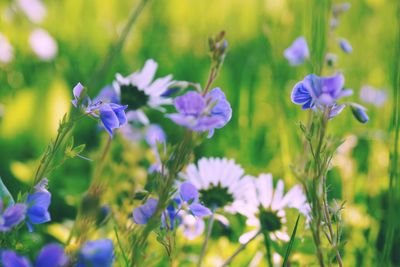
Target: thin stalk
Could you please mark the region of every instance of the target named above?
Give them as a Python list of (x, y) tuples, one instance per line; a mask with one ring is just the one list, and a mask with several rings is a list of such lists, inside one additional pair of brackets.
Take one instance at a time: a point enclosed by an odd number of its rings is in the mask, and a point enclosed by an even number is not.
[(266, 249), (267, 254), (266, 254), (268, 265), (269, 267), (273, 267), (272, 259), (271, 242), (270, 238), (269, 233), (267, 230), (263, 230), (262, 232), (264, 237), (264, 241)]
[(114, 226), (114, 230), (118, 245), (120, 249), (122, 255), (125, 262), (125, 266), (128, 267), (129, 265), (129, 260), (126, 255), (123, 249), (119, 236), (117, 226)]
[(72, 120), (65, 114), (59, 126), (56, 138), (54, 141), (49, 144), (45, 152), (42, 157), (39, 165), (35, 173), (34, 178), (32, 184), (32, 188), (36, 184), (43, 178), (49, 174), (49, 168), (61, 146), (65, 139), (72, 130), (74, 124)]
[(253, 237), (246, 242), (242, 244), (221, 266), (222, 267), (228, 266), (233, 261), (236, 256), (244, 250), (246, 249), (247, 245), (251, 242), (258, 236), (262, 233), (262, 230), (259, 230)]
[(393, 78), (394, 104), (392, 114), (392, 123), (390, 127), (393, 132), (393, 143), (392, 150), (390, 154), (389, 179), (389, 203), (387, 219), (388, 225), (385, 238), (385, 243), (383, 253), (383, 259), (381, 262), (381, 266), (385, 266), (389, 265), (391, 252), (393, 248), (393, 243), (396, 227), (399, 227), (398, 216), (398, 210), (397, 208), (400, 202), (399, 190), (400, 192), (399, 173), (398, 167), (399, 165), (399, 144), (400, 112), (400, 63), (399, 59), (400, 55), (400, 3), (397, 3), (397, 28), (395, 44), (394, 69)]
[(205, 239), (202, 245), (201, 253), (199, 259), (198, 264), (197, 262), (197, 267), (201, 267), (202, 265), (203, 260), (205, 256), (207, 248), (209, 238), (210, 238), (214, 222), (215, 217), (215, 213), (216, 207), (213, 207), (211, 216), (210, 216), (208, 225)]
[(105, 58), (104, 62), (90, 81), (89, 82), (90, 87), (89, 88), (97, 86), (101, 80), (100, 78), (105, 76), (107, 72), (112, 65), (114, 58), (119, 54), (123, 47), (132, 28), (146, 5), (150, 0), (140, 0), (139, 4), (136, 7), (130, 15), (127, 22), (124, 27), (120, 36), (113, 46), (111, 48)]
[(172, 190), (178, 174), (186, 163), (188, 162), (193, 145), (192, 142), (192, 132), (187, 130), (182, 141), (174, 152), (170, 160), (168, 167), (168, 173), (167, 177), (160, 177), (160, 180), (163, 181), (160, 191), (158, 195), (159, 197), (158, 204), (156, 210), (145, 226), (139, 234), (133, 236), (131, 259), (131, 266), (140, 266), (142, 259), (142, 254), (145, 248), (148, 237), (153, 230), (158, 227), (160, 219), (162, 212), (166, 209), (171, 197)]
[(340, 244), (336, 242), (335, 241), (335, 236), (331, 220), (330, 215), (327, 197), (327, 193), (326, 176), (324, 176), (323, 179), (323, 191), (324, 189), (323, 196), (323, 209), (325, 216), (325, 220), (329, 231), (329, 235), (328, 239), (335, 251), (337, 260), (340, 267), (343, 267), (343, 264), (338, 245)]
[[(81, 226), (85, 226), (83, 227), (89, 226), (89, 221), (86, 221), (86, 223), (82, 224), (82, 219), (87, 219), (90, 217), (94, 217), (91, 214), (83, 212), (83, 200), (87, 197), (91, 197), (100, 198), (98, 190), (99, 181), (104, 168), (105, 161), (111, 146), (111, 142), (112, 140), (110, 136), (107, 141), (107, 142), (99, 158), (98, 164), (94, 172), (93, 179), (92, 177), (91, 183), (78, 208), (76, 219), (71, 230), (68, 238), (66, 244), (69, 245), (77, 231), (81, 231), (83, 229), (77, 229)], [(85, 230), (85, 233), (81, 235), (79, 239), (81, 244), (83, 240), (84, 242), (87, 232)], [(90, 218), (92, 222), (96, 218)]]

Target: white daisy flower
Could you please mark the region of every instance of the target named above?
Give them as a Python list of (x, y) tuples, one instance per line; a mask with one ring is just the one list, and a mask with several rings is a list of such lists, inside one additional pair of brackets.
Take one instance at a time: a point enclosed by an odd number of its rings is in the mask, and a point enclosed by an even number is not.
[(45, 61), (49, 61), (53, 59), (57, 54), (58, 50), (58, 47), (56, 42), (53, 38), (46, 30), (42, 29), (36, 29), (31, 32), (29, 39), (29, 42), (31, 47), (33, 51), (41, 60)]
[(256, 227), (256, 229), (242, 235), (239, 240), (241, 243), (245, 243), (251, 239), (261, 228), (268, 230), (270, 233), (271, 239), (275, 240), (278, 239), (285, 241), (289, 241), (289, 237), (286, 232), (286, 227), (283, 225), (286, 223), (285, 210), (287, 208), (292, 208), (296, 209), (307, 217), (309, 216), (309, 206), (301, 188), (299, 185), (294, 186), (284, 195), (284, 183), (282, 180), (278, 180), (275, 190), (273, 184), (273, 179), (271, 174), (262, 174), (257, 178), (249, 176), (244, 177), (251, 181), (251, 186), (246, 188), (246, 192), (244, 194), (244, 200), (237, 203), (236, 204), (237, 211), (247, 217), (247, 225)]
[(154, 60), (150, 59), (146, 61), (146, 62), (142, 70), (133, 73), (126, 77), (124, 77), (120, 74), (116, 74), (116, 79), (113, 83), (113, 87), (122, 103), (128, 105), (128, 110), (137, 110), (145, 106), (162, 111), (164, 111), (163, 105), (172, 104), (172, 99), (165, 96), (169, 87), (176, 81), (172, 81), (172, 75), (168, 75), (153, 81), (158, 65)]
[(18, 0), (16, 1), (18, 6), (31, 22), (36, 23), (41, 23), (46, 15), (47, 11), (46, 7), (41, 0)]
[(236, 213), (236, 202), (240, 201), (244, 201), (244, 195), (245, 189), (251, 185), (249, 179), (243, 179), (244, 170), (233, 160), (229, 160), (225, 158), (201, 158), (198, 162), (197, 166), (193, 164), (188, 165), (185, 172), (181, 173), (182, 178), (196, 186), (200, 194), (200, 200), (206, 207), (213, 208), (222, 208), (227, 211), (232, 213)]

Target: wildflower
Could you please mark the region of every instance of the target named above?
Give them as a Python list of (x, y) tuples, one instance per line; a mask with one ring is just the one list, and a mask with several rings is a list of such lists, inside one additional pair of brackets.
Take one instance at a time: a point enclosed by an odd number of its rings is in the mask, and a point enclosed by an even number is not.
[(243, 193), (248, 185), (248, 179), (242, 179), (244, 171), (241, 166), (235, 163), (234, 160), (229, 160), (225, 158), (201, 158), (198, 162), (197, 166), (193, 164), (188, 165), (186, 171), (180, 174), (184, 180), (193, 184), (199, 191), (199, 199), (205, 206), (213, 209), (220, 208), (232, 213), (236, 213), (235, 204), (236, 202), (244, 197)]
[(113, 130), (119, 128), (127, 122), (126, 116), (124, 110), (128, 107), (112, 103), (104, 103), (99, 107), (100, 119), (104, 127), (111, 137), (113, 136)]
[(375, 89), (373, 87), (369, 86), (363, 86), (360, 91), (359, 97), (363, 102), (374, 105), (374, 106), (379, 107), (383, 106), (386, 101), (388, 97), (387, 91)]
[(352, 112), (354, 116), (359, 122), (364, 123), (368, 122), (369, 118), (366, 112), (366, 108), (360, 105), (355, 103), (351, 103), (350, 106)]
[(352, 47), (350, 43), (345, 39), (341, 38), (343, 39), (340, 39), (339, 43), (340, 47), (345, 53), (350, 54), (352, 51)]
[(175, 199), (172, 204), (168, 205), (167, 209), (162, 213), (161, 220), (161, 228), (169, 230), (173, 230), (181, 224), (182, 220), (182, 216), (183, 212), (181, 210), (177, 210), (175, 206), (176, 202), (175, 203)]
[(49, 61), (53, 59), (56, 55), (58, 51), (58, 47), (56, 42), (53, 38), (46, 30), (42, 29), (36, 29), (30, 33), (29, 42), (31, 47), (33, 51), (41, 60), (45, 61)]
[[(110, 103), (104, 102), (100, 100), (94, 102), (89, 98), (86, 99), (87, 104), (84, 108), (86, 114), (90, 115), (96, 118), (99, 118), (102, 124), (111, 137), (113, 136), (113, 131), (116, 129), (121, 127), (126, 124), (127, 118), (125, 113), (126, 105), (125, 106), (114, 103)], [(73, 89), (73, 93), (74, 99), (71, 101), (74, 107), (78, 108), (78, 104), (82, 97), (82, 93), (84, 88), (79, 82)]]
[(152, 217), (156, 210), (159, 201), (153, 198), (149, 198), (146, 203), (137, 208), (134, 209), (133, 214), (133, 221), (137, 224), (146, 224), (151, 217)]
[(146, 61), (146, 62), (142, 70), (133, 73), (126, 77), (119, 74), (116, 75), (116, 81), (113, 82), (113, 89), (120, 102), (129, 106), (129, 110), (137, 110), (147, 106), (151, 108), (163, 111), (162, 105), (171, 104), (172, 100), (170, 98), (162, 96), (168, 91), (169, 86), (173, 84), (172, 75), (168, 75), (153, 81), (158, 65), (154, 60), (150, 59)]
[(4, 36), (1, 32), (0, 35), (0, 62), (6, 64), (12, 61), (14, 57), (14, 50), (12, 46), (9, 42), (6, 36)]
[(197, 189), (192, 183), (188, 182), (185, 182), (180, 185), (180, 192), (179, 194), (180, 198), (176, 200), (178, 204), (179, 209), (183, 209), (187, 208), (187, 212), (188, 211), (192, 214), (197, 217), (202, 217), (206, 216), (211, 215), (211, 211), (206, 207), (199, 203), (199, 193)]
[(301, 37), (299, 37), (292, 43), (290, 47), (289, 47), (284, 51), (284, 55), (285, 57), (289, 62), (290, 66), (295, 66), (303, 64), (309, 57), (309, 51), (308, 46), (306, 40), (302, 35)]
[(32, 232), (33, 228), (32, 224), (42, 224), (51, 220), (50, 214), (48, 210), (49, 206), (51, 202), (51, 193), (46, 189), (48, 181), (45, 177), (36, 185), (34, 189), (34, 193), (28, 195), (26, 203), (28, 207), (26, 215), (28, 219), (27, 224), (29, 231)]
[(232, 109), (224, 94), (220, 88), (215, 88), (204, 96), (197, 92), (190, 91), (183, 95), (176, 98), (175, 101), (175, 106), (178, 112), (166, 116), (177, 124), (188, 128), (194, 131), (199, 132), (209, 131), (208, 137), (212, 136), (215, 129), (223, 128), (231, 118), (232, 114)]
[(17, 4), (18, 6), (27, 17), (28, 19), (34, 23), (41, 23), (43, 20), (47, 12), (45, 5), (43, 4), (41, 0), (17, 0)]
[(326, 106), (331, 107), (335, 105), (337, 100), (342, 97), (348, 96), (352, 94), (352, 90), (346, 89), (348, 90), (343, 90), (344, 82), (344, 76), (341, 74), (337, 74), (333, 76), (327, 77), (320, 77), (314, 74), (310, 74), (305, 77), (302, 81), (297, 83), (294, 87), (291, 94), (291, 98), (292, 102), (298, 105), (302, 105), (302, 109), (307, 109), (317, 107), (323, 110)]
[[(35, 262), (34, 267), (60, 267), (65, 266), (68, 262), (68, 258), (64, 252), (63, 248), (57, 244), (49, 244), (42, 248), (37, 257)], [(1, 261), (4, 267), (30, 267), (32, 266), (29, 260), (25, 257), (19, 255), (13, 251), (9, 250), (6, 250), (1, 253)]]
[(73, 88), (73, 92), (74, 100), (71, 101), (74, 107), (77, 108), (78, 106), (78, 102), (80, 99), (80, 97), (84, 89), (84, 87), (80, 82)]
[(86, 242), (80, 250), (78, 254), (78, 261), (76, 267), (111, 267), (114, 260), (114, 250), (112, 241), (109, 239), (98, 239), (100, 240), (90, 241)]
[(192, 240), (200, 236), (201, 236), (205, 229), (205, 224), (202, 218), (195, 217), (189, 214), (186, 214), (182, 216), (182, 223), (183, 231), (184, 235), (187, 239)]
[(166, 141), (166, 135), (164, 131), (159, 125), (155, 124), (152, 124), (147, 127), (146, 134), (145, 138), (148, 145), (152, 147), (158, 146), (156, 145), (158, 144), (164, 144)]
[(3, 205), (4, 205), (3, 201), (0, 197), (0, 232), (5, 232), (9, 231), (14, 227), (21, 223), (23, 221), (24, 221), (27, 208), (25, 204), (15, 204), (8, 207), (4, 209)]
[(271, 238), (277, 239), (276, 238), (288, 241), (289, 239), (288, 235), (285, 233), (284, 224), (286, 222), (285, 213), (285, 208), (292, 208), (296, 209), (303, 214), (308, 216), (309, 207), (306, 201), (306, 198), (302, 191), (300, 186), (297, 185), (293, 187), (284, 196), (284, 184), (282, 180), (279, 180), (274, 191), (273, 179), (271, 174), (261, 174), (257, 179), (254, 177), (248, 176), (248, 178), (251, 182), (251, 186), (247, 188), (243, 199), (237, 203), (238, 211), (240, 213), (247, 217), (247, 224), (250, 226), (254, 226), (258, 229), (248, 232), (241, 236), (239, 241), (242, 243), (246, 242), (256, 234), (260, 228), (266, 230), (271, 233)]

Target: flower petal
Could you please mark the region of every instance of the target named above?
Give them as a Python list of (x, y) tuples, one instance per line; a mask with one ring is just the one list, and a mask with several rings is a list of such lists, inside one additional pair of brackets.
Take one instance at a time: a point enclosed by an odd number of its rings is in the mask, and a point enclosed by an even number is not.
[(189, 209), (193, 215), (197, 217), (201, 217), (208, 216), (212, 214), (211, 210), (204, 206), (198, 203), (194, 203), (189, 206)]
[(185, 202), (194, 201), (196, 201), (198, 198), (199, 194), (197, 189), (192, 183), (188, 182), (185, 182), (181, 184), (180, 189), (180, 194), (182, 198)]
[(22, 256), (20, 256), (14, 252), (10, 250), (6, 250), (1, 253), (1, 262), (4, 267), (31, 267), (31, 264), (29, 263), (28, 259)]
[(46, 267), (50, 266), (55, 267), (60, 267), (66, 265), (68, 258), (66, 254), (65, 255), (64, 250), (60, 245), (56, 244), (49, 244), (42, 248), (37, 257), (35, 267)]

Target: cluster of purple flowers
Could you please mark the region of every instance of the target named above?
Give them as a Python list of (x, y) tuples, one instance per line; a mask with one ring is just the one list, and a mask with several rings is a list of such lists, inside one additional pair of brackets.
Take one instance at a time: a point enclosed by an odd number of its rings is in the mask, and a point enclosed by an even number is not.
[[(41, 249), (36, 258), (34, 265), (33, 266), (27, 257), (19, 255), (19, 254), (12, 250), (8, 250), (0, 251), (0, 257), (2, 266), (7, 267), (60, 267), (69, 266), (70, 260), (68, 256), (66, 255), (62, 246), (58, 244), (48, 244)], [(84, 244), (79, 251), (76, 260), (75, 267), (111, 267), (114, 260), (114, 249), (112, 241), (109, 239), (100, 239), (93, 241), (89, 241)]]
[[(56, 267), (61, 267), (65, 266), (68, 262), (68, 258), (64, 252), (64, 249), (60, 245), (56, 244), (48, 244), (42, 248), (35, 260), (34, 267), (50, 267), (48, 266)], [(4, 267), (32, 267), (32, 265), (28, 258), (22, 256), (11, 250), (6, 250), (1, 253), (1, 260)]]
[(22, 222), (26, 219), (26, 223), (30, 232), (33, 232), (33, 224), (42, 224), (51, 220), (50, 214), (48, 210), (51, 200), (51, 193), (46, 189), (48, 181), (45, 177), (44, 179), (37, 184), (34, 188), (34, 192), (28, 195), (25, 203), (19, 203), (8, 206), (7, 208), (3, 207), (4, 204), (2, 199), (0, 199), (0, 232), (7, 232), (11, 230)]
[(149, 120), (143, 110), (146, 107), (158, 110), (162, 112), (167, 111), (161, 106), (165, 105), (174, 104), (177, 113), (169, 114), (165, 115), (177, 124), (196, 132), (204, 132), (208, 131), (208, 136), (211, 137), (216, 129), (223, 128), (231, 118), (232, 114), (232, 110), (223, 91), (219, 88), (215, 88), (208, 92), (189, 91), (173, 99), (171, 96), (182, 91), (177, 87), (187, 87), (189, 83), (172, 81), (171, 75), (152, 81), (158, 65), (152, 60), (148, 60), (142, 70), (133, 73), (126, 78), (118, 74), (113, 84), (105, 87), (93, 101), (89, 98), (83, 98), (84, 87), (79, 83), (74, 87), (72, 104), (76, 107), (83, 107), (86, 113), (99, 119), (106, 130), (112, 137), (114, 129), (121, 128), (125, 136), (129, 137), (133, 135), (131, 128), (123, 129), (131, 124), (139, 123), (146, 126), (149, 124)]
[[(296, 84), (293, 89), (291, 95), (292, 102), (300, 106), (304, 109), (322, 110), (321, 111), (329, 110), (329, 117), (330, 119), (336, 116), (347, 106), (349, 106), (355, 118), (362, 123), (366, 123), (369, 119), (365, 108), (359, 104), (350, 102), (339, 104), (337, 101), (343, 97), (351, 96), (353, 91), (344, 87), (345, 81), (343, 74), (337, 73), (331, 76), (321, 77), (315, 74), (310, 74), (304, 77), (304, 79)], [(295, 66), (303, 64), (309, 57), (309, 49), (305, 39), (302, 35), (294, 41), (293, 44), (284, 51), (284, 55), (289, 62), (290, 65)], [(351, 7), (347, 4), (336, 5), (333, 9), (333, 19), (335, 26), (330, 28), (333, 30), (337, 25), (339, 15), (346, 11)], [(346, 53), (351, 53), (353, 49), (350, 43), (345, 38), (339, 38), (339, 47)], [(325, 56), (330, 67), (336, 59), (336, 55), (329, 53)]]
[[(161, 227), (167, 229), (172, 230), (179, 225), (182, 221), (182, 217), (189, 214), (197, 218), (205, 217), (211, 215), (210, 209), (201, 204), (199, 198), (199, 193), (196, 187), (192, 184), (188, 182), (183, 182), (179, 188), (179, 192), (168, 207), (162, 214), (161, 219), (162, 224)], [(156, 211), (158, 203), (158, 200), (153, 198), (149, 198), (146, 203), (134, 209), (133, 214), (133, 221), (137, 224), (146, 224)]]

